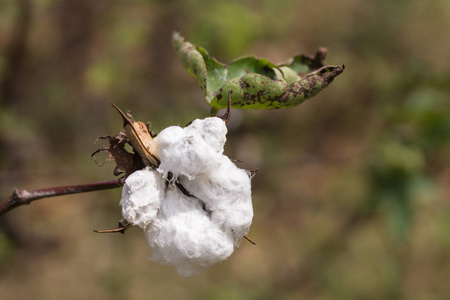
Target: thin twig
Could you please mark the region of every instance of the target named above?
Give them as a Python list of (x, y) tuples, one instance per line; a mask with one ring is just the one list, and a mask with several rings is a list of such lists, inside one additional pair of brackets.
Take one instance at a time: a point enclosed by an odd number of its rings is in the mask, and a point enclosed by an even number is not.
[(117, 227), (113, 229), (103, 230), (94, 230), (95, 233), (119, 233), (124, 234), (125, 232), (132, 224), (128, 223), (129, 222), (125, 219), (121, 219), (123, 220), (120, 220)]
[(12, 195), (7, 199), (1, 202), (0, 203), (0, 216), (19, 206), (23, 205), (27, 205), (36, 200), (46, 198), (87, 192), (110, 189), (121, 187), (117, 179), (108, 181), (97, 182), (79, 185), (72, 185), (42, 189), (34, 190), (33, 191), (21, 190), (15, 188)]
[(244, 234), (244, 238), (251, 243), (251, 244), (256, 245), (256, 243), (250, 239), (250, 238), (245, 235)]

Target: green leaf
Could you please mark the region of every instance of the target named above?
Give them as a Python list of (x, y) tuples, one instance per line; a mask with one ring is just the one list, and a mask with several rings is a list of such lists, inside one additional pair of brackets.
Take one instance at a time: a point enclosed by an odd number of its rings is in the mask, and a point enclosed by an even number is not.
[(343, 72), (345, 66), (323, 66), (323, 62), (326, 56), (326, 50), (321, 47), (314, 58), (303, 55), (293, 57), (291, 63), (287, 64), (276, 65), (265, 59), (252, 57), (245, 57), (234, 61), (227, 65), (219, 62), (215, 59), (210, 57), (205, 49), (194, 45), (186, 41), (177, 31), (173, 33), (173, 44), (186, 70), (196, 79), (202, 90), (207, 103), (215, 109), (225, 108), (228, 104), (228, 94), (231, 98), (231, 104), (232, 108), (259, 109), (288, 108), (296, 106), (314, 96), (330, 84), (334, 78)]

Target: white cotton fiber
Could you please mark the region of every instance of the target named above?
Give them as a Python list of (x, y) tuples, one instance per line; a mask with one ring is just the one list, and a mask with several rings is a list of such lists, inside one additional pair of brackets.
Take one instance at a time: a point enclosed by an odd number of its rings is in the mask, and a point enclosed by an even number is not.
[(154, 170), (152, 170), (147, 168), (133, 173), (126, 179), (122, 192), (122, 197), (120, 204), (122, 207), (122, 215), (131, 224), (139, 226), (143, 228), (154, 220), (159, 209), (161, 202), (165, 195), (165, 184), (160, 175)]
[[(208, 140), (205, 136), (205, 130), (191, 129), (187, 127), (183, 129), (177, 126), (172, 126), (162, 130), (152, 142), (151, 151), (155, 155), (160, 159), (161, 163), (158, 170), (164, 178), (168, 178), (168, 172), (172, 174), (174, 179), (181, 175), (183, 175), (191, 179), (209, 167), (208, 162), (218, 159), (222, 153), (215, 149), (220, 147), (223, 152), (223, 144), (217, 148), (212, 147), (208, 144)], [(220, 131), (212, 130), (208, 137), (214, 141), (220, 141), (225, 139), (225, 134)], [(221, 119), (215, 118), (223, 123)]]
[(170, 186), (166, 193), (166, 197), (156, 220), (152, 225), (147, 227), (146, 234), (147, 240), (152, 253), (149, 259), (175, 267), (181, 276), (190, 276), (198, 274), (215, 264), (224, 260), (230, 256), (234, 250), (234, 244), (230, 235), (218, 228), (203, 209), (196, 199), (188, 197), (181, 193), (176, 186)]
[(205, 142), (218, 153), (222, 154), (224, 150), (224, 146), (226, 139), (227, 129), (225, 123), (222, 119), (215, 117), (210, 117), (202, 120), (198, 119), (195, 120), (187, 127), (183, 129), (187, 132), (192, 132), (202, 137)]
[(202, 174), (194, 180), (190, 180), (180, 176), (180, 181), (187, 190), (198, 198), (203, 200), (207, 209), (211, 211), (211, 217), (214, 223), (225, 231), (230, 233), (234, 238), (237, 247), (243, 236), (247, 234), (253, 218), (253, 211), (251, 197), (251, 185), (250, 178), (246, 171), (238, 168), (228, 157), (223, 156), (215, 163), (216, 167), (211, 169), (208, 173)]
[[(169, 127), (162, 131), (152, 142), (150, 150), (161, 162), (157, 170), (144, 170), (135, 172), (127, 178), (122, 195), (123, 216), (130, 222), (144, 228), (151, 254), (149, 259), (175, 267), (182, 276), (189, 276), (198, 274), (207, 268), (228, 258), (249, 230), (253, 216), (250, 179), (246, 171), (238, 168), (230, 159), (222, 154), (226, 138), (227, 129), (223, 120), (216, 118), (193, 121), (190, 126), (183, 128), (176, 126)], [(170, 172), (172, 176), (170, 182), (166, 184)]]

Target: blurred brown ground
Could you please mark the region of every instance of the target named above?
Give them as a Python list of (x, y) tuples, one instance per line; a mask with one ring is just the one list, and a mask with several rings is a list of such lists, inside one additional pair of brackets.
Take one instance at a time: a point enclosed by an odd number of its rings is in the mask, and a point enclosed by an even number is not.
[(190, 41), (205, 48), (220, 61), (227, 62), (240, 56), (253, 54), (279, 63), (296, 54), (313, 54), (320, 46), (328, 48), (327, 64), (345, 64), (346, 70), (333, 84), (313, 99), (293, 109), (270, 111), (232, 111), (226, 154), (242, 161), (241, 167), (259, 170), (253, 182), (254, 220), (250, 234), (256, 246), (244, 241), (229, 260), (196, 277), (183, 278), (172, 268), (145, 261), (148, 251), (142, 233), (136, 227), (123, 235), (96, 235), (91, 230), (114, 227), (121, 217), (119, 205), (120, 189), (43, 200), (11, 212), (0, 219), (0, 299), (415, 299), (448, 299), (450, 295), (450, 104), (450, 2), (442, 0), (379, 1), (333, 0), (301, 1), (212, 1), (2, 0), (0, 4), (0, 197), (7, 198), (14, 187), (31, 189), (112, 179), (113, 163), (98, 169), (91, 157), (97, 137), (118, 132), (122, 123), (110, 103), (131, 111), (136, 120), (151, 121), (154, 131), (207, 116), (208, 108), (195, 82), (182, 67), (171, 45), (171, 32), (177, 28)]

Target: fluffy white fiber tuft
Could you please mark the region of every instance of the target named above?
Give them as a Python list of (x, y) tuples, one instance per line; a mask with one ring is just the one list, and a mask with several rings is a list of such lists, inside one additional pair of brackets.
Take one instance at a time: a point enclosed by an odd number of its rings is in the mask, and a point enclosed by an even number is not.
[(158, 211), (162, 200), (165, 196), (165, 185), (157, 171), (146, 168), (135, 172), (127, 178), (122, 193), (122, 197), (120, 204), (122, 207), (122, 215), (129, 223), (145, 228), (147, 225), (155, 220)]
[[(195, 120), (186, 128), (175, 126), (166, 128), (153, 140), (151, 150), (161, 161), (158, 171), (147, 169), (135, 172), (127, 178), (123, 191), (121, 203), (124, 218), (131, 223), (144, 228), (151, 254), (149, 259), (175, 267), (182, 276), (189, 276), (201, 273), (203, 270), (228, 258), (240, 243), (243, 236), (247, 234), (253, 218), (250, 178), (245, 170), (240, 169), (227, 157), (223, 153), (227, 130), (224, 121), (218, 118), (207, 118), (203, 120)], [(190, 193), (188, 197), (175, 183), (179, 183)], [(170, 177), (170, 184), (165, 184)]]
[(223, 156), (216, 162), (214, 162), (215, 166), (207, 173), (201, 174), (194, 180), (189, 180), (186, 178), (180, 178), (180, 181), (187, 190), (200, 199), (204, 201), (206, 207), (210, 212), (211, 218), (214, 224), (230, 234), (235, 242), (236, 246), (238, 246), (243, 236), (247, 234), (253, 218), (253, 211), (251, 199), (251, 185), (249, 176), (245, 170), (239, 169), (227, 156)]
[(151, 152), (159, 158), (161, 162), (158, 170), (167, 180), (169, 171), (176, 179), (180, 174), (190, 179), (195, 178), (198, 174), (206, 171), (206, 169), (211, 168), (211, 162), (220, 158), (223, 152), (223, 147), (225, 143), (227, 130), (224, 122), (218, 118), (207, 118), (203, 120), (195, 120), (188, 127), (184, 128), (177, 126), (172, 126), (165, 129), (159, 133), (152, 143)]
[(198, 202), (186, 196), (180, 192), (178, 188), (172, 186), (167, 189), (167, 196), (162, 204), (160, 214), (154, 223), (146, 229), (146, 234), (147, 240), (152, 252), (150, 259), (165, 264), (176, 267), (179, 273), (184, 276), (189, 276), (201, 273), (204, 269), (224, 260), (230, 256), (234, 250), (234, 246), (233, 241), (229, 235), (214, 224)]

